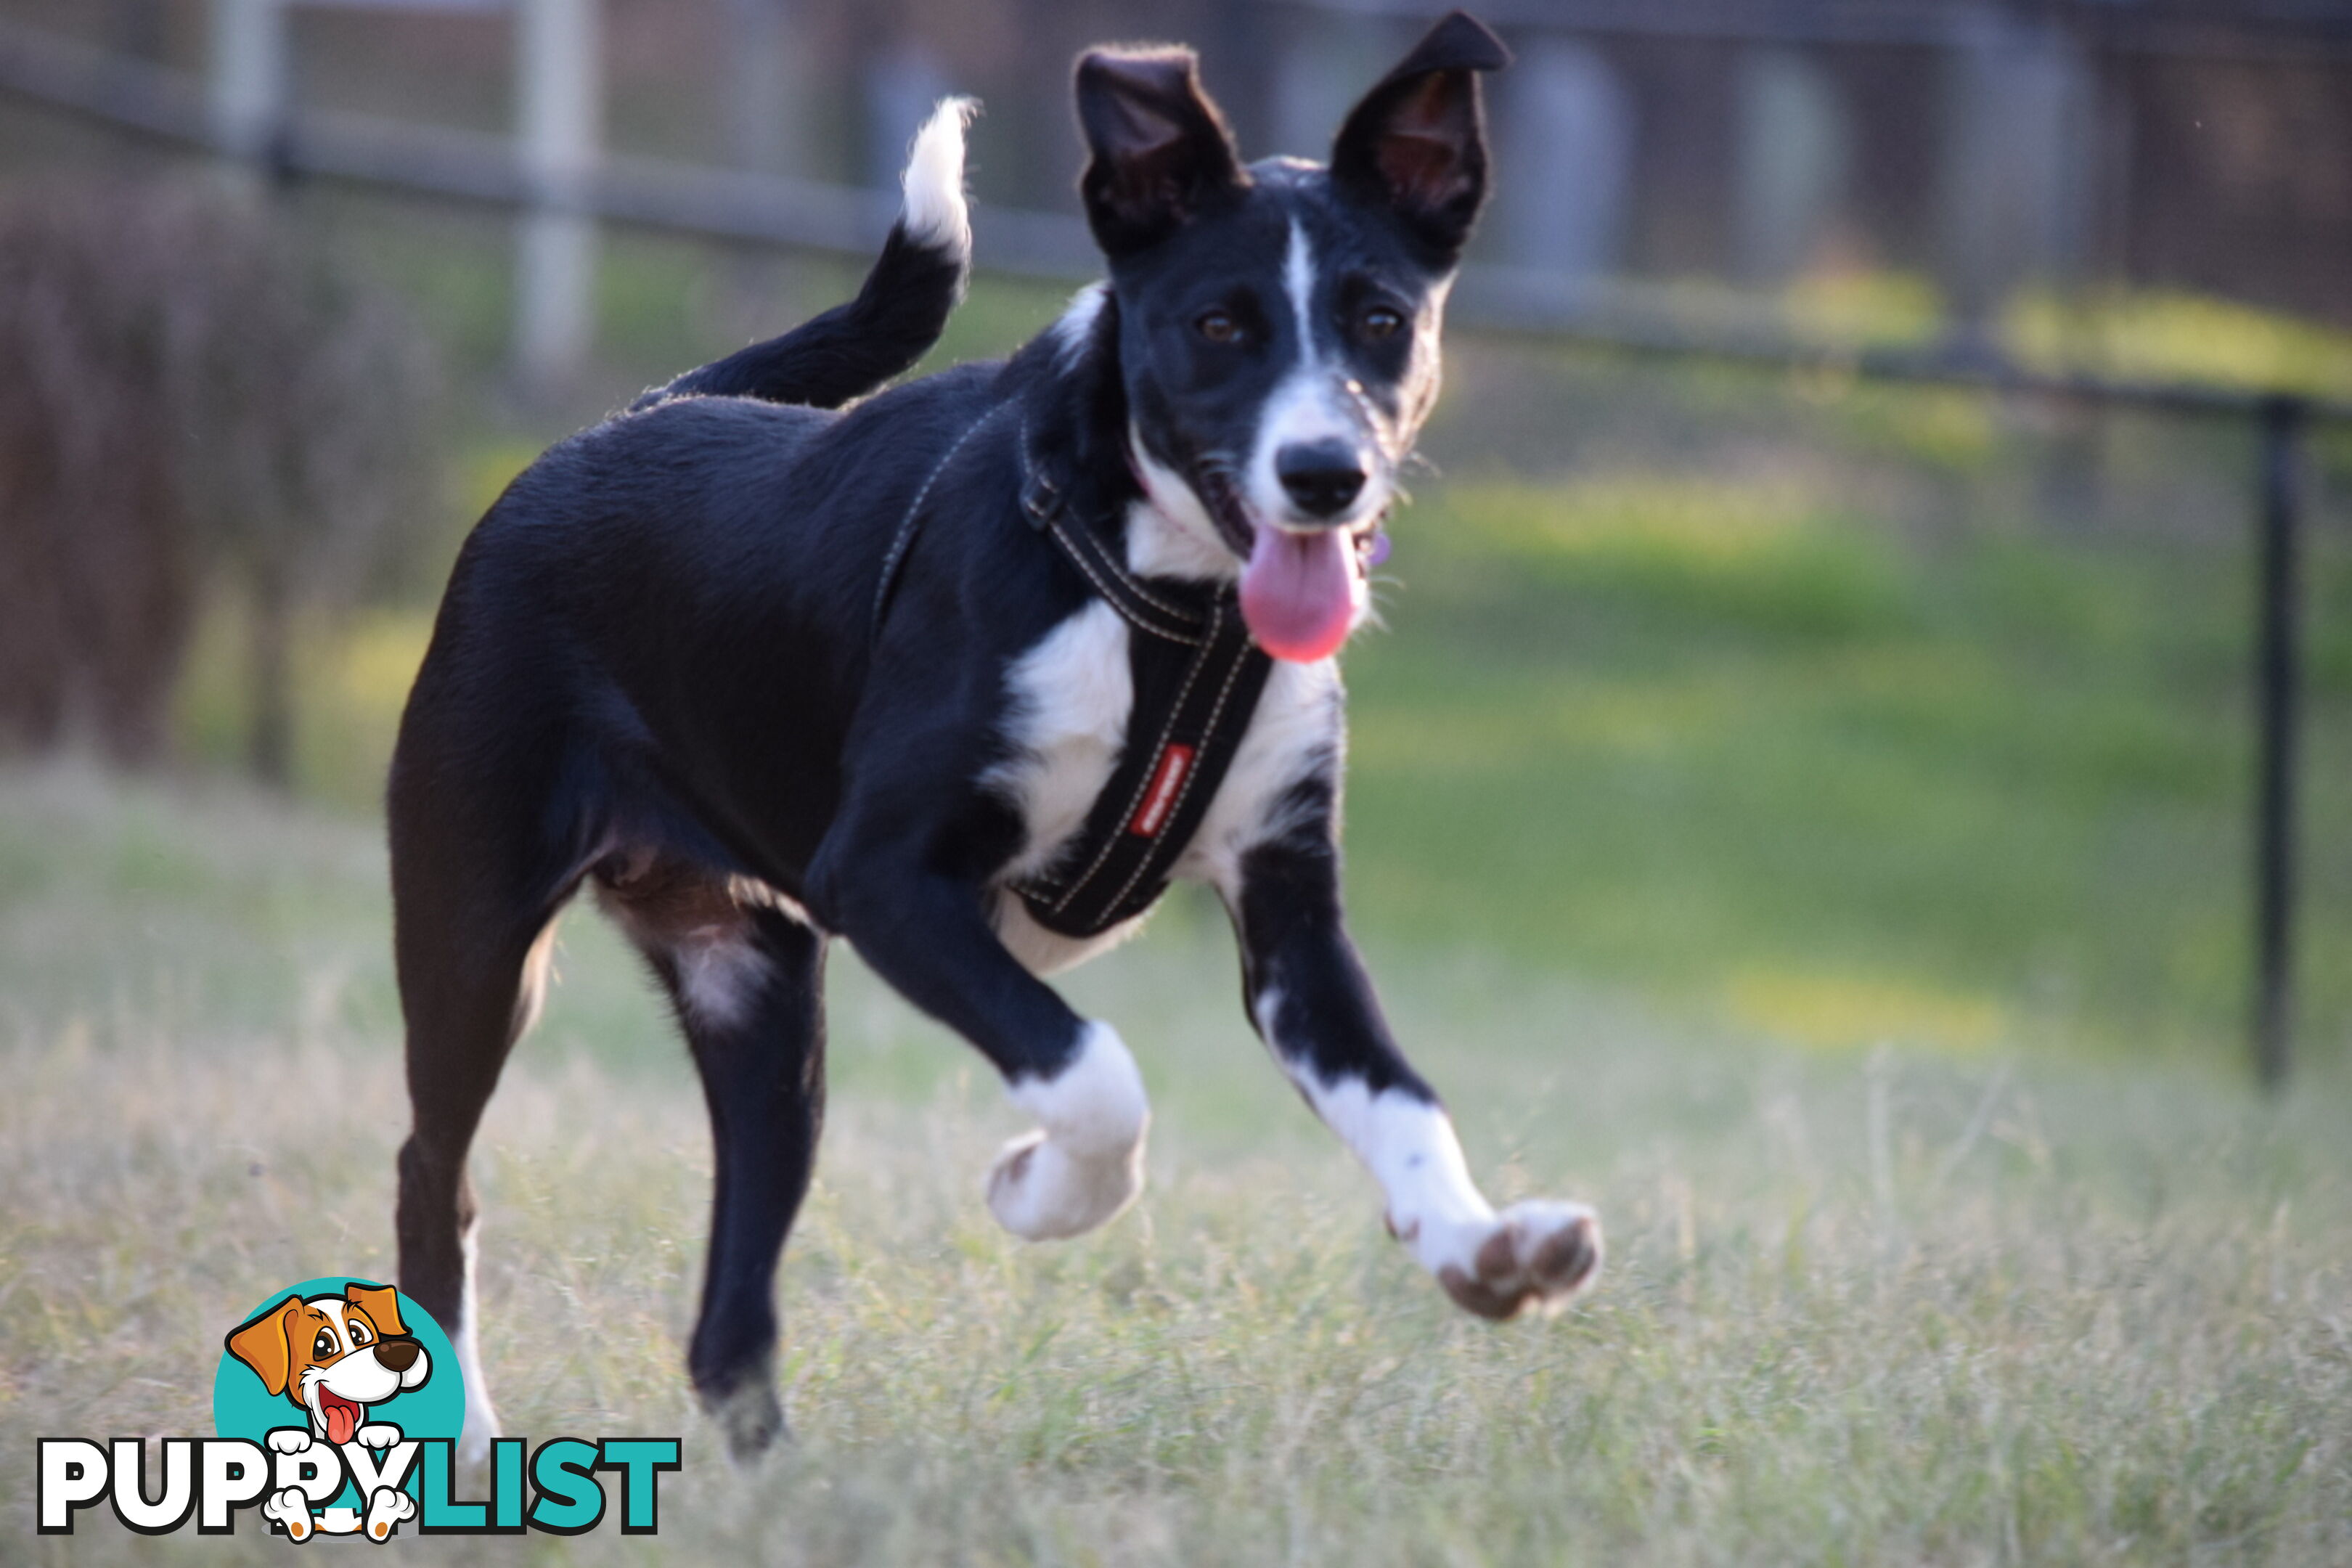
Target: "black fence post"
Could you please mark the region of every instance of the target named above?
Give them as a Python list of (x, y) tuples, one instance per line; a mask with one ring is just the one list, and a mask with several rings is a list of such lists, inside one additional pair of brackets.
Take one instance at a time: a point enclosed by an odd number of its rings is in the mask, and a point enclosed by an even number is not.
[(2253, 1040), (2257, 1075), (2264, 1089), (2282, 1090), (2290, 1071), (2293, 1042), (2296, 780), (2301, 678), (2300, 614), (2303, 437), (2310, 410), (2301, 398), (2280, 396), (2264, 400), (2260, 408), (2262, 489), (2258, 552), (2258, 622), (2254, 674), (2258, 729), (2255, 808), (2255, 868)]

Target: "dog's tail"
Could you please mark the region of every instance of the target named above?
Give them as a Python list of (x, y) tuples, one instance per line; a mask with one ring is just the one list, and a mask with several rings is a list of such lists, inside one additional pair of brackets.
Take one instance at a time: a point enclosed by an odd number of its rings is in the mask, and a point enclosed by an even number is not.
[(670, 398), (698, 395), (738, 396), (823, 408), (836, 407), (912, 367), (937, 340), (962, 295), (970, 270), (971, 238), (963, 184), (966, 124), (978, 105), (971, 98), (943, 99), (916, 137), (902, 179), (902, 209), (857, 296), (778, 337), (754, 344), (644, 394), (631, 407), (639, 409)]

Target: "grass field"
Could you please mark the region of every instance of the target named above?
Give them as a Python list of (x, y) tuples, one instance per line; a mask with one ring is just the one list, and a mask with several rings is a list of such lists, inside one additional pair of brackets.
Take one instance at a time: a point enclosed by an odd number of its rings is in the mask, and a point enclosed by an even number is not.
[[(1449, 468), (1398, 521), (1382, 629), (1351, 649), (1350, 903), (1404, 1038), (1454, 1105), (1474, 1169), (1493, 1196), (1578, 1195), (1601, 1208), (1612, 1251), (1599, 1289), (1560, 1321), (1490, 1327), (1456, 1314), (1382, 1233), (1371, 1188), (1282, 1084), (1244, 1027), (1223, 915), (1190, 896), (1068, 989), (1135, 1044), (1157, 1106), (1150, 1193), (1133, 1214), (1080, 1244), (1024, 1247), (987, 1220), (979, 1176), (1017, 1121), (979, 1061), (839, 956), (833, 977), (835, 1118), (782, 1287), (794, 1445), (752, 1476), (730, 1470), (689, 1402), (680, 1363), (700, 1261), (709, 1165), (698, 1092), (634, 963), (593, 916), (569, 921), (554, 1005), (494, 1104), (484, 1141), (486, 1356), (511, 1431), (683, 1436), (658, 1541), (533, 1539), (512, 1553), (549, 1561), (1154, 1563), (2341, 1563), (2352, 1561), (2352, 437), (2321, 439), (2310, 560), (2300, 1070), (2290, 1098), (2267, 1104), (2244, 1081), (2250, 453), (2243, 430), (1856, 383), (1832, 364), (1784, 378), (1456, 335), (1431, 449)], [(236, 1542), (133, 1542), (103, 1518), (65, 1541), (31, 1532), (36, 1436), (205, 1433), (221, 1332), (262, 1290), (315, 1274), (391, 1270), (391, 1153), (404, 1129), (376, 794), (442, 573), (462, 527), (541, 443), (682, 368), (845, 296), (859, 270), (611, 231), (602, 249), (595, 361), (556, 405), (512, 396), (508, 221), (309, 185), (285, 199), (412, 300), (451, 370), (452, 495), (355, 608), (305, 627), (296, 801), (221, 783), (241, 744), (238, 607), (213, 605), (181, 691), (174, 782), (132, 783), (70, 763), (0, 767), (0, 1563), (284, 1557), (248, 1521)], [(2026, 363), (2352, 395), (2352, 334), (2210, 300), (2148, 292), (2064, 300), (2029, 290), (1999, 329)], [(1809, 340), (1924, 346), (1943, 317), (1923, 277), (1814, 279), (1772, 304)], [(931, 363), (999, 353), (1053, 318), (1064, 289), (983, 279)], [(58, 159), (75, 133), (9, 110), (0, 162)], [(400, 1551), (472, 1562), (478, 1547), (404, 1542)]]
[[(1157, 1104), (1150, 1192), (1136, 1212), (1082, 1244), (1024, 1248), (992, 1228), (978, 1177), (1016, 1121), (977, 1061), (840, 957), (834, 980), (835, 1117), (785, 1279), (785, 1385), (800, 1440), (752, 1478), (729, 1470), (690, 1405), (682, 1373), (709, 1173), (698, 1092), (632, 963), (593, 917), (569, 921), (554, 1005), (494, 1105), (484, 1147), (486, 1356), (513, 1430), (683, 1435), (659, 1542), (534, 1541), (541, 1557), (829, 1563), (2339, 1563), (2352, 1551), (2352, 549), (2328, 512), (2313, 538), (2301, 1076), (2283, 1105), (2245, 1087), (2246, 455), (2225, 432), (2125, 427), (2106, 437), (2105, 512), (2057, 524), (2032, 502), (2032, 429), (1985, 399), (1637, 374), (1601, 360), (1512, 366), (1475, 351), (1433, 443), (1455, 468), (1400, 518), (1381, 629), (1351, 649), (1350, 902), (1406, 1041), (1454, 1101), (1475, 1171), (1497, 1199), (1551, 1193), (1597, 1203), (1613, 1249), (1601, 1287), (1562, 1321), (1493, 1328), (1461, 1319), (1383, 1235), (1369, 1184), (1281, 1085), (1244, 1027), (1223, 915), (1189, 897), (1068, 989), (1135, 1043)], [(137, 785), (65, 764), (0, 773), (0, 1418), (10, 1542), (28, 1534), (33, 1435), (202, 1431), (220, 1331), (262, 1290), (299, 1277), (390, 1269), (390, 1154), (402, 1131), (376, 800), (394, 721), (429, 626), (430, 549), (411, 591), (306, 631), (297, 805), (205, 780), (239, 743), (236, 608), (215, 606), (181, 694), (182, 781)], [(677, 288), (680, 258), (633, 241), (605, 272), (615, 359), (669, 364), (722, 313)], [(1051, 315), (1050, 293), (983, 289), (944, 353), (988, 353)], [(451, 516), (478, 510), (535, 447), (521, 436), (471, 447)], [(106, 1522), (37, 1560), (132, 1557)], [(253, 1531), (230, 1547), (142, 1542), (136, 1556), (260, 1553)], [(488, 294), (470, 312), (486, 355), (502, 313)], [(2321, 462), (2336, 495), (2352, 463), (2339, 442)]]
[[(1569, 1192), (1601, 1205), (1613, 1250), (1601, 1287), (1561, 1321), (1491, 1327), (1458, 1316), (1381, 1232), (1370, 1187), (1282, 1086), (1240, 1024), (1222, 922), (1185, 903), (1072, 987), (1135, 1042), (1158, 1106), (1150, 1192), (1138, 1210), (1088, 1241), (1032, 1248), (995, 1232), (978, 1197), (987, 1155), (1017, 1123), (973, 1058), (841, 960), (835, 975), (836, 1109), (814, 1193), (785, 1268), (785, 1384), (800, 1439), (756, 1476), (731, 1472), (689, 1405), (680, 1368), (707, 1203), (708, 1152), (692, 1079), (616, 944), (592, 917), (569, 922), (555, 1003), (494, 1104), (484, 1146), (486, 1355), (512, 1429), (530, 1434), (679, 1432), (688, 1447), (656, 1541), (536, 1539), (535, 1558), (820, 1563), (2336, 1563), (2352, 1555), (2352, 1085), (2325, 1064), (2273, 1108), (2214, 1063), (1797, 1049), (1664, 1016), (1517, 960), (1376, 936), (1371, 947), (1405, 1036), (1454, 1099), (1475, 1171), (1497, 1196)], [(8, 1453), (4, 1557), (45, 1562), (282, 1556), (247, 1521), (236, 1542), (132, 1542), (107, 1519), (35, 1542), (29, 1468), (35, 1435), (204, 1432), (220, 1332), (261, 1290), (315, 1273), (389, 1269), (390, 1154), (402, 1131), (379, 847), (369, 826), (218, 788), (145, 786), (60, 765), (0, 775), (0, 1445)], [(401, 1551), (469, 1561), (479, 1549), (412, 1542)]]

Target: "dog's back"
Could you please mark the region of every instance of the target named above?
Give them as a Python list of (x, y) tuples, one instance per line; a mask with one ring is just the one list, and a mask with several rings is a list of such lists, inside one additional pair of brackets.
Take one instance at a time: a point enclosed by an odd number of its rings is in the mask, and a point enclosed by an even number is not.
[[(866, 684), (875, 589), (898, 518), (910, 508), (933, 453), (948, 447), (1003, 369), (993, 363), (961, 367), (882, 393), (845, 414), (734, 396), (673, 395), (562, 442), (515, 480), (467, 539), (451, 579), (395, 751), (391, 794), (395, 840), (420, 820), (440, 832), (444, 816), (415, 797), (456, 768), (498, 774), (570, 768), (561, 819), (533, 825), (562, 838), (580, 821), (662, 810), (669, 796), (689, 792), (693, 819), (731, 821), (739, 831), (723, 846), (681, 824), (663, 832), (713, 866), (791, 884), (831, 816), (844, 738)], [(979, 539), (935, 541), (926, 576), (954, 576), (947, 559)], [(669, 761), (662, 778), (614, 775), (656, 751)]]
[[(861, 646), (853, 615), (888, 542), (870, 520), (905, 503), (920, 474), (909, 475), (905, 448), (959, 417), (989, 367), (955, 371), (884, 394), (845, 416), (837, 410), (909, 369), (938, 339), (969, 279), (970, 233), (960, 186), (967, 100), (949, 100), (918, 134), (907, 172), (905, 205), (856, 298), (794, 328), (646, 392), (623, 413), (552, 447), (509, 485), (469, 535), (456, 564), (399, 736), (388, 790), (395, 877), (420, 858), (404, 849), (452, 828), (435, 803), (453, 789), (478, 792), (488, 780), (529, 778), (562, 808), (496, 830), (565, 841), (602, 809), (667, 815), (657, 791), (611, 774), (635, 752), (658, 745), (762, 751), (747, 773), (771, 795), (823, 805), (835, 792), (829, 772), (853, 692), (838, 650)], [(672, 826), (719, 865), (739, 861), (683, 816)], [(684, 668), (736, 669), (756, 678), (739, 684), (681, 683)]]

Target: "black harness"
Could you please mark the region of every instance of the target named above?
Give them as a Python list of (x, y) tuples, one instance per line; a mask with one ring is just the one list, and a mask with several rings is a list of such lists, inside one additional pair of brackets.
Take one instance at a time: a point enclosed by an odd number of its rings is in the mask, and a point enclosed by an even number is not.
[[(1173, 868), (1213, 800), (1254, 715), (1273, 661), (1247, 634), (1234, 585), (1135, 576), (1107, 549), (1096, 530), (1071, 510), (1062, 490), (1031, 460), (1025, 423), (1020, 433), (1023, 515), (1131, 628), (1129, 649), (1133, 697), (1118, 764), (1053, 868), (1013, 885), (1037, 923), (1066, 937), (1089, 938), (1147, 911), (1167, 889)], [(898, 576), (918, 533), (929, 492), (949, 461), (1009, 404), (991, 412), (959, 438), (919, 492), (884, 561), (873, 616), (877, 635)]]

